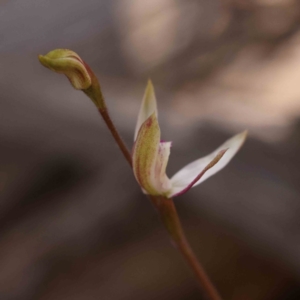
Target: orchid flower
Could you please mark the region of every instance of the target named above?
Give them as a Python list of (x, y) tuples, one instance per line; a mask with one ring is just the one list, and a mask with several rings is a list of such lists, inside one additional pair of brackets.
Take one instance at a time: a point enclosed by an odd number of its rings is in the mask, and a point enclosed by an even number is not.
[(171, 142), (161, 141), (161, 134), (157, 116), (157, 107), (155, 93), (151, 82), (149, 80), (145, 93), (140, 110), (135, 131), (132, 159), (133, 167), (133, 171), (136, 179), (145, 194), (170, 198), (184, 193), (194, 186), (199, 184), (225, 167), (241, 147), (246, 139), (247, 132), (245, 131), (232, 137), (210, 154), (187, 165), (177, 172), (173, 177), (169, 178), (166, 173), (166, 169), (171, 147)]
[(97, 77), (86, 63), (73, 51), (66, 49), (56, 49), (43, 56), (39, 54), (39, 59), (43, 66), (53, 71), (66, 75), (73, 87), (84, 92), (94, 103), (127, 161), (132, 167), (136, 179), (145, 194), (152, 195), (151, 199), (160, 214), (163, 222), (173, 241), (184, 258), (194, 272), (198, 281), (211, 300), (222, 300), (200, 264), (188, 243), (181, 225), (172, 197), (179, 195), (199, 184), (225, 167), (241, 147), (245, 140), (247, 132), (243, 132), (231, 138), (212, 153), (189, 164), (176, 173), (173, 177), (169, 178), (166, 173), (166, 169), (170, 152), (171, 142), (161, 141), (161, 135), (157, 117), (157, 107), (154, 89), (149, 80), (140, 110), (135, 131), (133, 151), (131, 155), (115, 127), (108, 112)]

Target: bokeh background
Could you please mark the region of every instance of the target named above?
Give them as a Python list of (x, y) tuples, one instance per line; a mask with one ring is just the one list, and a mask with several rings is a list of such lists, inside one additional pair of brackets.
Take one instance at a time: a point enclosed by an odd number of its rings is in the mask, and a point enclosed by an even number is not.
[(73, 90), (66, 79), (45, 69), (38, 63), (37, 56), (56, 48), (69, 48), (79, 53), (98, 75), (112, 116), (127, 144), (131, 147), (135, 122), (147, 79), (151, 78), (156, 88), (163, 139), (174, 141), (168, 173), (172, 174), (185, 164), (210, 152), (233, 134), (248, 128), (250, 134), (246, 144), (226, 169), (175, 201), (191, 244), (225, 300), (300, 300), (300, 84), (300, 3), (295, 0), (66, 0), (0, 0), (0, 290), (0, 300), (105, 300), (202, 299), (191, 274), (170, 242), (151, 204), (141, 193), (130, 171), (92, 103), (80, 92)]

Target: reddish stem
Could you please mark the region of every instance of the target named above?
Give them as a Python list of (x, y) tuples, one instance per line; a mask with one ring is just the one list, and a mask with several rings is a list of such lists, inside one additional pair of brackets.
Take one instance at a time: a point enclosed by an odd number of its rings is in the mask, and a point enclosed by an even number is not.
[(204, 269), (198, 260), (196, 256), (188, 242), (186, 238), (178, 215), (174, 204), (173, 199), (169, 198), (161, 197), (150, 196), (153, 203), (157, 209), (165, 226), (173, 241), (187, 263), (192, 269), (201, 287), (210, 300), (222, 300), (216, 289), (210, 280)]
[(103, 109), (99, 108), (99, 111), (106, 124), (114, 138), (119, 147), (123, 154), (125, 158), (132, 168), (132, 161), (131, 154), (127, 148), (125, 144), (120, 136), (113, 123), (108, 113), (107, 107)]

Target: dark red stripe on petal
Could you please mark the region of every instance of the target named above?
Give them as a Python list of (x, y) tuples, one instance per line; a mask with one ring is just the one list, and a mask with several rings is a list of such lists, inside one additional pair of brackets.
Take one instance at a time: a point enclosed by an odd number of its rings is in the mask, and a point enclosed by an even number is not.
[(201, 178), (207, 171), (217, 164), (226, 152), (229, 149), (223, 149), (225, 150), (221, 150), (209, 164), (201, 171), (189, 185), (179, 192), (176, 194), (172, 196), (178, 196), (186, 192), (194, 186)]

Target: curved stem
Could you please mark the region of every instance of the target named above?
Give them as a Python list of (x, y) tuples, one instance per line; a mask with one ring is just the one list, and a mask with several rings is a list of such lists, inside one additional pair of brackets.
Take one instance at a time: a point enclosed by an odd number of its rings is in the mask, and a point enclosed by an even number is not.
[(152, 201), (160, 215), (163, 222), (174, 243), (180, 252), (187, 263), (192, 269), (201, 287), (209, 298), (211, 300), (220, 300), (222, 299), (213, 285), (201, 264), (199, 262), (196, 256), (188, 242), (183, 231), (180, 220), (175, 207), (173, 200), (169, 198), (161, 197), (150, 196)]
[(125, 158), (132, 168), (132, 161), (131, 154), (127, 148), (125, 144), (120, 136), (113, 123), (108, 113), (107, 107), (103, 109), (99, 108), (99, 111), (106, 124), (114, 138), (119, 147), (123, 154)]
[(83, 90), (84, 93), (93, 101), (110, 131), (119, 147), (123, 154), (125, 158), (132, 168), (132, 163), (131, 154), (122, 139), (114, 125), (109, 115), (107, 107), (102, 92), (99, 82), (95, 74), (94, 73), (87, 64), (84, 63), (85, 68), (87, 69), (92, 81), (91, 86), (87, 89)]

